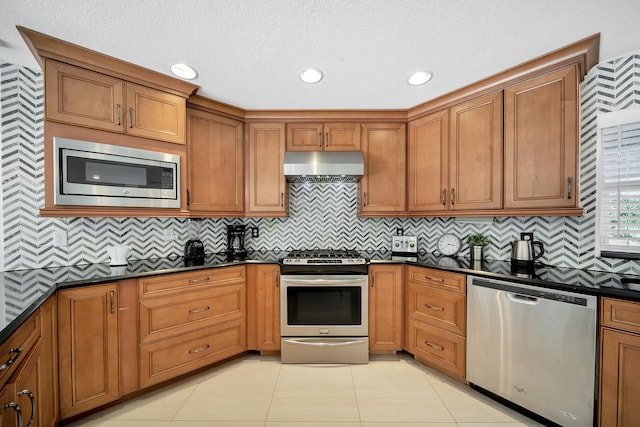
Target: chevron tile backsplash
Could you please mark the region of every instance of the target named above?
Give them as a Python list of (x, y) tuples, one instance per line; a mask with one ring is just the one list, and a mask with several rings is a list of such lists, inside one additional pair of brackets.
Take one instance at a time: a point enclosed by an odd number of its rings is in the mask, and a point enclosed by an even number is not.
[[(523, 217), (495, 218), (493, 222), (471, 223), (450, 218), (358, 218), (357, 213), (357, 184), (341, 183), (320, 184), (290, 183), (290, 214), (288, 218), (254, 218), (190, 220), (174, 218), (39, 218), (38, 211), (43, 205), (43, 82), (41, 74), (29, 69), (0, 61), (0, 101), (2, 149), (2, 218), (4, 271), (107, 262), (106, 248), (113, 244), (132, 246), (132, 258), (143, 259), (181, 255), (190, 230), (199, 225), (200, 236), (208, 252), (220, 252), (226, 249), (226, 225), (238, 223), (259, 227), (260, 237), (246, 239), (247, 248), (257, 250), (288, 250), (294, 248), (353, 248), (361, 250), (390, 250), (390, 237), (400, 227), (408, 235), (418, 235), (420, 251), (431, 252), (435, 250), (437, 238), (444, 232), (454, 233), (463, 239), (470, 233), (480, 231), (489, 235), (492, 240), (485, 253), (486, 258), (508, 260), (510, 255), (509, 243), (523, 231), (533, 231), (536, 239), (544, 242), (546, 254), (541, 260), (552, 265), (640, 274), (640, 262), (614, 259), (595, 259), (594, 252), (596, 165), (596, 116), (599, 111), (613, 111), (640, 105), (640, 52), (597, 65), (587, 76), (581, 86), (581, 105), (580, 194), (585, 213), (582, 217)], [(55, 230), (68, 233), (68, 248), (60, 248), (52, 246), (52, 234)], [(179, 235), (178, 241), (167, 238), (173, 234)], [(464, 245), (462, 255), (468, 254), (468, 248)]]

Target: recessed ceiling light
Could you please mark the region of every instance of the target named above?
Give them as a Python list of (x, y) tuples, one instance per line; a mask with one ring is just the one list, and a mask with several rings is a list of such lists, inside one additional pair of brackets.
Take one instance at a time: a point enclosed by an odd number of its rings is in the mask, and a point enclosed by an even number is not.
[(311, 84), (319, 82), (323, 77), (323, 75), (321, 71), (317, 69), (311, 68), (310, 68), (303, 70), (300, 74), (300, 78), (303, 82)]
[(195, 79), (198, 75), (195, 69), (188, 65), (183, 63), (179, 63), (171, 65), (171, 72), (178, 77), (185, 79), (192, 80), (190, 79)]
[(415, 86), (424, 84), (431, 80), (433, 76), (433, 74), (429, 71), (420, 71), (415, 73), (409, 77), (408, 82), (411, 85)]

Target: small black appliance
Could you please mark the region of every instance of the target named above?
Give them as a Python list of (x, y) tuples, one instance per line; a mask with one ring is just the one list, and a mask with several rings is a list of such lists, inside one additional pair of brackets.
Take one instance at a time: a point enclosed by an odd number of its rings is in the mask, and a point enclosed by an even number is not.
[(204, 263), (205, 251), (203, 242), (199, 239), (200, 231), (200, 221), (196, 221), (188, 220), (189, 240), (185, 243), (184, 252), (184, 256), (185, 266), (203, 265)]
[(244, 246), (245, 244), (245, 238), (246, 226), (242, 224), (237, 224), (235, 225), (227, 225), (227, 254), (229, 258), (234, 259), (245, 259), (247, 256), (247, 252)]

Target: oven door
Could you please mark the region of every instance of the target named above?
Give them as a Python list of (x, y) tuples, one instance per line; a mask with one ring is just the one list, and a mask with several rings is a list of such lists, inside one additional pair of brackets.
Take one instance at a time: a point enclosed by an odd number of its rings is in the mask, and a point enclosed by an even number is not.
[(282, 275), (281, 280), (281, 337), (368, 337), (368, 275)]

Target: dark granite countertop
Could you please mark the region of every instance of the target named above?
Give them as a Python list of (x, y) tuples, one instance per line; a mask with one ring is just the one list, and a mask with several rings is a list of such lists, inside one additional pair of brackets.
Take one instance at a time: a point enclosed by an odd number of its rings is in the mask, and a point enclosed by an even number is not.
[[(181, 257), (138, 260), (121, 267), (111, 267), (107, 264), (96, 264), (28, 270), (8, 271), (0, 274), (2, 284), (0, 296), (0, 308), (3, 312), (0, 318), (0, 344), (57, 289), (61, 288), (94, 284), (147, 276), (252, 263), (276, 263), (287, 254), (287, 251), (252, 251), (245, 260), (229, 259), (225, 253), (211, 254), (206, 257), (202, 265), (190, 265)], [(513, 271), (509, 261), (487, 260), (478, 263), (462, 257), (452, 258), (438, 256), (434, 254), (420, 254), (413, 260), (393, 260), (390, 251), (361, 251), (363, 255), (371, 260), (371, 264), (392, 263), (404, 263), (468, 274), (490, 277), (557, 289), (601, 296), (608, 296), (640, 302), (640, 276), (539, 265), (532, 271)]]

